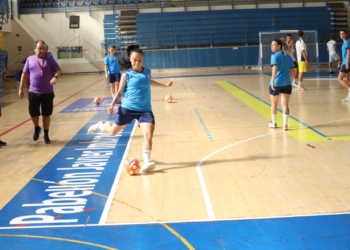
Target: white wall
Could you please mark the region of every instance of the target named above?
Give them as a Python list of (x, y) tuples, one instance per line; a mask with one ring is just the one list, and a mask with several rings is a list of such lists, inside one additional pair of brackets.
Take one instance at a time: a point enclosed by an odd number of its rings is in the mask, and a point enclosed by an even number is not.
[[(24, 66), (18, 63), (33, 53), (33, 45), (34, 41), (39, 39), (43, 40), (49, 45), (49, 49), (53, 54), (62, 69), (63, 73), (90, 72), (103, 71), (103, 62), (101, 42), (104, 38), (103, 21), (105, 14), (112, 14), (112, 11), (95, 11), (90, 13), (90, 17), (88, 12), (69, 12), (66, 17), (64, 12), (60, 13), (44, 14), (43, 19), (40, 14), (22, 14), (19, 19), (9, 20), (10, 32), (4, 32), (5, 48), (9, 55), (9, 71), (8, 75), (13, 75), (10, 73)], [(57, 59), (57, 46), (83, 46), (85, 50), (83, 59)], [(69, 29), (69, 15), (80, 15), (80, 29)], [(21, 46), (23, 52), (18, 52), (18, 46)]]

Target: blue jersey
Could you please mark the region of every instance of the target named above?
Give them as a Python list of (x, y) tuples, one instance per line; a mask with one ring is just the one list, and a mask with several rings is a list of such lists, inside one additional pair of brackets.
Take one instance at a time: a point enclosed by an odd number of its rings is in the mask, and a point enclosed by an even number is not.
[(104, 60), (104, 64), (107, 65), (108, 73), (109, 74), (116, 74), (120, 73), (120, 68), (119, 64), (117, 60), (117, 56), (116, 55), (112, 56), (108, 55), (109, 56), (106, 56)]
[[(274, 82), (274, 86), (277, 87), (291, 85), (290, 74), (290, 68), (294, 67), (294, 63), (290, 55), (288, 54), (285, 55), (283, 51), (279, 51), (271, 55), (271, 66), (276, 65), (278, 67), (276, 75)], [(272, 80), (271, 78), (270, 85), (272, 85)]]
[(137, 72), (131, 69), (126, 72), (126, 84), (124, 90), (124, 99), (121, 106), (130, 110), (144, 112), (152, 112), (151, 101), (151, 88), (150, 90), (151, 82), (151, 70), (147, 68), (143, 68), (142, 72)]
[(346, 40), (345, 40), (342, 46), (342, 56), (343, 64), (349, 64), (350, 62), (349, 63), (350, 59), (347, 63), (346, 60), (347, 62), (347, 57), (348, 53), (347, 49), (350, 49), (350, 40), (348, 39)]

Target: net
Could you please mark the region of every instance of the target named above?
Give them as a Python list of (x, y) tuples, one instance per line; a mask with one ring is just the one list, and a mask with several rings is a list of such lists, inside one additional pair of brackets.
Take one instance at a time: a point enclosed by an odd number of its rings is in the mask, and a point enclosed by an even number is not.
[[(272, 52), (271, 51), (271, 43), (274, 39), (278, 39), (285, 38), (287, 34), (291, 34), (294, 41), (294, 47), (295, 49), (295, 44), (298, 39), (298, 30), (282, 30), (278, 31), (269, 31), (259, 32), (259, 54), (258, 67), (263, 70), (267, 65), (270, 66), (270, 60)], [(318, 35), (317, 30), (310, 30), (308, 31), (304, 31), (304, 41), (306, 44), (306, 48), (308, 60), (310, 64), (314, 64), (318, 68), (319, 61), (318, 46)], [(295, 59), (296, 57), (296, 51), (295, 53)]]

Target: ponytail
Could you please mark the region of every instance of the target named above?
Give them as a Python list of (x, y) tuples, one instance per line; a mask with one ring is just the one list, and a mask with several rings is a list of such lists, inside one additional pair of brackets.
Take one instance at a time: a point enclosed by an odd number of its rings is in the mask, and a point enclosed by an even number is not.
[(143, 55), (143, 51), (140, 48), (138, 44), (132, 44), (128, 46), (126, 50), (127, 54), (127, 56), (123, 55), (123, 56), (118, 57), (118, 62), (122, 69), (124, 70), (128, 69), (132, 67), (130, 60), (130, 56), (132, 53), (133, 52), (139, 53)]
[(274, 41), (279, 45), (281, 46), (281, 50), (283, 51), (285, 55), (288, 54), (289, 54), (289, 49), (287, 44), (285, 40), (283, 39), (285, 38), (280, 38), (282, 39), (276, 39), (272, 40)]

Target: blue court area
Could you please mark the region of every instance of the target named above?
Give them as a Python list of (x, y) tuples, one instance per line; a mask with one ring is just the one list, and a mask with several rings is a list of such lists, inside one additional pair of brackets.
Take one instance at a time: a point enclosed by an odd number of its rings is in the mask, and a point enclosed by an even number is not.
[[(0, 234), (0, 244), (2, 249), (132, 249), (262, 249), (339, 249), (349, 249), (350, 243), (350, 214), (332, 215), (266, 219), (255, 219), (205, 222), (192, 222), (159, 224), (129, 225), (89, 226), (61, 227), (20, 229), (1, 229)], [(171, 232), (167, 227), (171, 228), (177, 235)]]
[[(123, 167), (123, 158), (132, 134), (133, 123), (129, 125), (117, 136), (109, 136), (104, 134), (86, 135), (87, 127), (99, 120), (113, 120), (113, 116), (107, 115), (102, 103), (103, 112), (99, 112), (54, 156), (0, 212), (0, 249), (26, 249), (30, 250), (45, 249), (294, 249), (350, 249), (350, 214), (341, 214), (272, 218), (179, 222), (158, 222), (143, 224), (120, 224), (106, 225), (105, 220), (109, 210), (109, 206), (113, 198), (113, 187), (117, 182)], [(85, 112), (91, 104), (91, 100), (80, 99), (61, 112)], [(129, 208), (128, 204), (123, 204)]]

